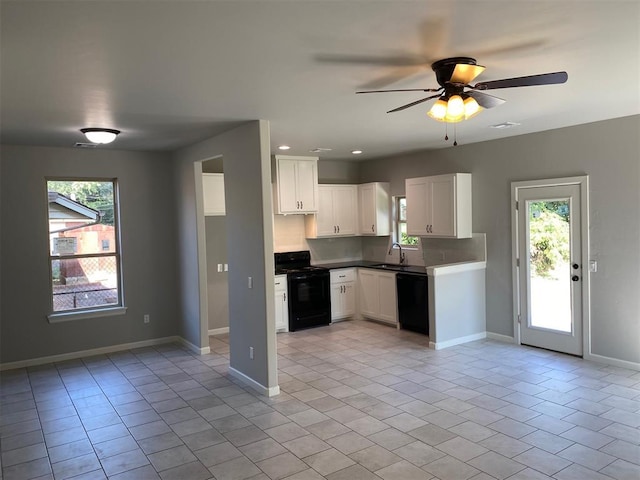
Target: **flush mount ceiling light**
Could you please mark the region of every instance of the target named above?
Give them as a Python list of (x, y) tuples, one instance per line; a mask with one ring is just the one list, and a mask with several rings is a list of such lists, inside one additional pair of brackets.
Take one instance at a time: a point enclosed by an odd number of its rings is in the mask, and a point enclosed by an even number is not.
[(86, 137), (89, 141), (95, 144), (106, 144), (110, 143), (114, 141), (116, 137), (120, 132), (119, 130), (103, 128), (84, 128), (80, 130)]
[(284, 150), (283, 151), (291, 149), (290, 148), (290, 146), (286, 145), (281, 145), (277, 148), (280, 150)]
[(360, 150), (355, 149), (357, 150), (353, 150), (350, 152), (354, 155), (359, 155), (363, 153), (363, 152), (364, 151)]

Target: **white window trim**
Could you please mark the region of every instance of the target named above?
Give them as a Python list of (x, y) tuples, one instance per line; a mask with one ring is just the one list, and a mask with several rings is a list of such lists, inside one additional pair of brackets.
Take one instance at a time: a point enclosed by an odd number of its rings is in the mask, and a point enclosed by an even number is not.
[(94, 318), (117, 316), (124, 315), (127, 311), (127, 307), (117, 306), (119, 307), (111, 307), (78, 311), (69, 311), (52, 313), (47, 315), (47, 318), (50, 324)]
[[(399, 217), (398, 204), (400, 198), (406, 198), (406, 196), (404, 195), (393, 196), (393, 213), (392, 211), (393, 219), (393, 236), (396, 242), (400, 244), (403, 250), (412, 251), (416, 251), (420, 249), (419, 245), (406, 245), (401, 243), (401, 236), (399, 227), (399, 222), (398, 215)], [(398, 249), (394, 245), (393, 249)]]

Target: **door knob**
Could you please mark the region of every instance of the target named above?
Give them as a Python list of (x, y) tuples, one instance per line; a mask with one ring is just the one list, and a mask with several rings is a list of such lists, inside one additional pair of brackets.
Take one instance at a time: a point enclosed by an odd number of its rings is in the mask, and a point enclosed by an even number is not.
[(580, 266), (576, 263), (575, 262), (572, 266), (573, 269), (578, 269), (579, 267)]
[(575, 275), (571, 277), (571, 280), (574, 281), (574, 282), (579, 280), (579, 276)]

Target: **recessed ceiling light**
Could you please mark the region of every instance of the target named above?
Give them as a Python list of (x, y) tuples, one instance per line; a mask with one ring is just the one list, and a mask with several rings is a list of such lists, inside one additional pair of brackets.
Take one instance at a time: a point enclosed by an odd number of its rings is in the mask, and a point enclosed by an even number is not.
[(511, 128), (515, 126), (519, 126), (520, 124), (521, 123), (511, 122), (507, 121), (499, 124), (491, 125), (490, 128), (499, 129), (504, 129)]
[(351, 153), (355, 155), (359, 155), (363, 153), (363, 151), (361, 150), (352, 150)]
[(289, 150), (290, 148), (290, 146), (286, 145), (280, 145), (278, 148), (278, 149), (283, 150)]

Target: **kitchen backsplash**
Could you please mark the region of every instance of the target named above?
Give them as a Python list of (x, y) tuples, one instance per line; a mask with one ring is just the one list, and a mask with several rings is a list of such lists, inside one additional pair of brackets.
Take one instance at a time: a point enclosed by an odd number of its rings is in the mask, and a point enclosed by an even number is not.
[[(283, 252), (305, 250), (311, 251), (311, 260), (313, 264), (331, 263), (344, 261), (361, 260), (394, 263), (398, 263), (400, 253), (395, 249), (388, 253), (391, 243), (390, 237), (344, 237), (317, 239), (306, 239), (305, 230), (304, 215), (274, 215), (274, 252)], [(466, 239), (445, 239), (421, 238), (422, 248), (412, 249), (410, 247), (403, 249), (408, 264), (429, 266), (469, 261), (481, 261), (486, 260), (486, 233), (474, 233), (472, 238)]]

